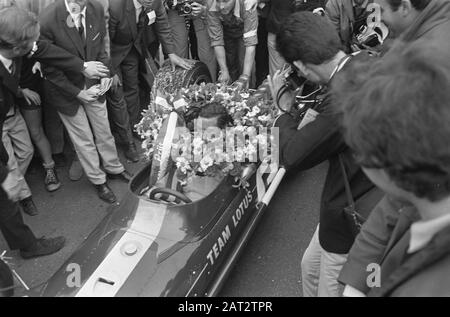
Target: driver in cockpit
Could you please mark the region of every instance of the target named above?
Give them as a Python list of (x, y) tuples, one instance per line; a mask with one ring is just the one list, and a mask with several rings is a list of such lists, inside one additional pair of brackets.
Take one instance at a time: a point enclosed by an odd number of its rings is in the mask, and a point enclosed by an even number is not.
[[(177, 176), (175, 163), (172, 160), (167, 166), (167, 170), (164, 174), (156, 183), (153, 188), (166, 188), (171, 189), (183, 194), (193, 202), (201, 200), (211, 194), (220, 184), (224, 177), (219, 175), (211, 176), (198, 173), (188, 179), (187, 183), (182, 186)], [(220, 129), (225, 136), (225, 129), (231, 125), (233, 119), (224, 106), (217, 102), (214, 102), (200, 105), (191, 110), (190, 119), (193, 123), (192, 128), (196, 133), (202, 133), (212, 131), (216, 128)], [(168, 195), (158, 194), (155, 198), (160, 198)], [(169, 199), (161, 199), (171, 201), (173, 197)], [(150, 189), (150, 197), (152, 191)]]

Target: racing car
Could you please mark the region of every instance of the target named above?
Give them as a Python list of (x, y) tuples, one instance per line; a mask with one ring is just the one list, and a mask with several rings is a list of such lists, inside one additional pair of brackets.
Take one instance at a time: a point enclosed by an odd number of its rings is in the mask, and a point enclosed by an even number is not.
[[(108, 215), (89, 236), (78, 249), (46, 283), (39, 292), (30, 294), (48, 297), (135, 297), (139, 296), (164, 297), (168, 296), (183, 297), (189, 296), (210, 297), (217, 296), (273, 197), (286, 172), (282, 167), (269, 174), (264, 172), (258, 164), (249, 164), (244, 170), (241, 178), (246, 180), (246, 186), (238, 186), (236, 177), (226, 176), (214, 190), (205, 198), (193, 201), (171, 188), (160, 187), (151, 196), (143, 194), (149, 185), (149, 178), (154, 160), (132, 178), (127, 193), (121, 203), (110, 207)], [(186, 86), (197, 83), (211, 81), (205, 64), (198, 63), (189, 71), (180, 71), (180, 85)], [(167, 201), (157, 197), (176, 196), (176, 201)]]
[[(284, 169), (262, 178), (264, 185), (262, 199), (258, 200), (257, 183), (258, 165), (250, 164), (244, 171), (248, 187), (238, 187), (233, 176), (226, 176), (208, 197), (193, 202), (170, 188), (160, 188), (151, 197), (142, 194), (148, 185), (154, 159), (132, 179), (129, 185), (129, 190), (119, 205), (112, 206), (109, 214), (46, 284), (40, 293), (41, 296), (109, 297), (148, 296), (217, 296), (221, 288), (269, 203), (284, 174)], [(194, 68), (187, 72), (181, 71), (173, 76), (181, 78), (180, 85), (184, 86), (210, 81), (205, 64), (197, 63)], [(179, 198), (179, 204), (159, 199), (157, 194), (167, 194)]]

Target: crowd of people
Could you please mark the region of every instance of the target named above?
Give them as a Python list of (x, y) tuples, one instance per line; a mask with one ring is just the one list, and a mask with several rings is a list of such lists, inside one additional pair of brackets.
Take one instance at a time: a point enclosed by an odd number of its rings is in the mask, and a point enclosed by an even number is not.
[[(280, 160), (287, 169), (303, 170), (329, 160), (329, 169), (322, 195), (319, 225), (301, 261), (303, 296), (361, 296), (450, 295), (450, 172), (449, 121), (450, 49), (450, 0), (296, 0), (209, 0), (187, 1), (153, 0), (0, 0), (0, 121), (2, 125), (2, 142), (0, 150), (0, 229), (10, 248), (20, 250), (21, 257), (28, 258), (55, 253), (65, 245), (65, 238), (37, 239), (22, 218), (21, 211), (31, 215), (39, 214), (24, 177), (36, 148), (44, 170), (44, 185), (50, 193), (61, 188), (55, 166), (63, 160), (65, 147), (73, 149), (74, 159), (69, 168), (70, 179), (77, 181), (85, 174), (102, 200), (113, 204), (117, 199), (107, 183), (107, 178), (128, 181), (133, 177), (119, 160), (118, 148), (129, 161), (136, 163), (140, 160), (134, 128), (149, 102), (151, 65), (158, 67), (161, 54), (175, 67), (190, 69), (197, 59), (206, 64), (213, 81), (232, 83), (244, 88), (255, 88), (268, 78), (275, 102), (285, 113), (275, 121), (280, 131)], [(302, 124), (293, 115), (295, 91), (279, 92), (286, 87), (286, 64), (299, 76), (323, 88), (325, 98), (314, 112), (314, 119)]]

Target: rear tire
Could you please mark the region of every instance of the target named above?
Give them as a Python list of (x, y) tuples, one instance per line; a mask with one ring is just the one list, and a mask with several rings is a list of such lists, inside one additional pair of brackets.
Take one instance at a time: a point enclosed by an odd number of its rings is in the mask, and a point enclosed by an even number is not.
[(188, 87), (191, 85), (199, 84), (204, 83), (211, 83), (212, 81), (211, 76), (209, 70), (205, 64), (201, 62), (197, 62), (192, 69), (189, 70), (185, 75), (185, 77), (183, 83), (183, 87)]
[(181, 68), (177, 67), (175, 71), (172, 71), (172, 66), (170, 61), (166, 61), (160, 69), (156, 75), (155, 81), (152, 89), (153, 95), (158, 89), (161, 91), (167, 93), (172, 94), (181, 88), (186, 88), (191, 85), (205, 83), (211, 83), (212, 79), (208, 69), (206, 65), (200, 61), (196, 62), (194, 66), (189, 70), (185, 70)]

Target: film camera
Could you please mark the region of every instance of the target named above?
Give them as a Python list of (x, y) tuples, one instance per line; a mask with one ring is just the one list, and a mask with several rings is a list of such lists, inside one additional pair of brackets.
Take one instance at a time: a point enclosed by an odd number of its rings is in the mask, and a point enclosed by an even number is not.
[(285, 81), (285, 87), (281, 89), (277, 97), (276, 104), (279, 105), (279, 101), (283, 93), (287, 91), (291, 91), (295, 93), (294, 107), (291, 108), (296, 117), (303, 118), (307, 113), (309, 109), (314, 109), (322, 102), (323, 96), (323, 88), (320, 86), (309, 81), (304, 77), (299, 75), (296, 66), (287, 64), (282, 68), (282, 73), (284, 73)]
[(167, 0), (167, 6), (171, 9), (176, 10), (180, 16), (188, 16), (192, 14), (193, 9), (192, 8), (192, 4), (196, 1), (192, 0)]
[(378, 25), (369, 27), (367, 26), (362, 26), (358, 33), (356, 37), (356, 44), (363, 48), (374, 48), (382, 44), (386, 38), (389, 32), (387, 28), (383, 23)]

